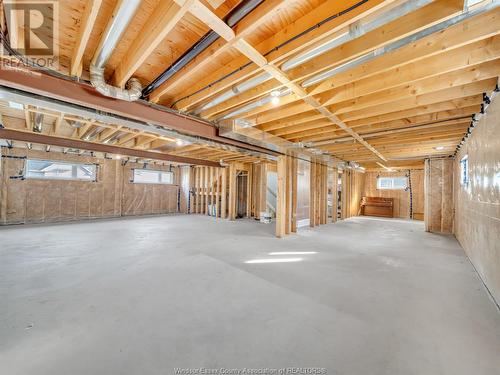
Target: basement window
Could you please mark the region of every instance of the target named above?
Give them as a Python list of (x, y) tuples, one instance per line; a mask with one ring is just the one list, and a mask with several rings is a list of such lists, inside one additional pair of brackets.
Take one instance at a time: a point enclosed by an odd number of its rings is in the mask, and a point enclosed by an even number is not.
[(469, 170), (468, 155), (465, 155), (460, 161), (460, 181), (461, 185), (467, 185), (469, 181)]
[(408, 181), (407, 177), (378, 177), (377, 182), (377, 189), (382, 190), (403, 190), (407, 189)]
[(139, 169), (134, 169), (133, 183), (146, 184), (173, 184), (173, 172), (155, 170)]
[(89, 181), (94, 183), (97, 179), (97, 166), (93, 164), (74, 163), (48, 160), (27, 159), (26, 164), (24, 178), (29, 179), (65, 180)]

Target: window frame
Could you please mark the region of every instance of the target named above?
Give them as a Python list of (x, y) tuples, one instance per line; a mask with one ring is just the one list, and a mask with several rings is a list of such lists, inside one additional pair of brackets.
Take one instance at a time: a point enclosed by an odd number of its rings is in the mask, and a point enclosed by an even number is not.
[[(153, 169), (137, 168), (133, 168), (132, 171), (132, 181), (130, 181), (134, 184), (141, 184), (166, 185), (175, 185), (174, 180), (174, 173), (171, 171), (159, 170)], [(157, 173), (159, 177), (159, 182), (146, 182), (136, 181), (136, 171), (144, 171), (148, 172)], [(168, 174), (170, 177), (170, 182), (162, 182), (162, 177), (161, 179), (162, 174)]]
[[(49, 159), (27, 158), (25, 161), (23, 173), (23, 179), (28, 180), (65, 181), (90, 182), (98, 182), (98, 169), (99, 165), (94, 163), (86, 163), (78, 162), (64, 161)], [(93, 170), (93, 177), (92, 179), (73, 177), (41, 176), (30, 176), (29, 168), (29, 164), (31, 161), (38, 162), (43, 162), (47, 163), (67, 165), (74, 166), (82, 166), (91, 167)]]
[[(403, 191), (407, 189), (409, 184), (408, 177), (406, 176), (396, 176), (392, 177), (388, 176), (381, 176), (377, 177), (377, 190), (403, 190)], [(394, 183), (395, 179), (405, 179), (405, 187), (399, 188), (401, 187), (395, 187)], [(379, 182), (383, 179), (387, 180), (391, 180), (391, 181), (390, 187), (381, 187)]]

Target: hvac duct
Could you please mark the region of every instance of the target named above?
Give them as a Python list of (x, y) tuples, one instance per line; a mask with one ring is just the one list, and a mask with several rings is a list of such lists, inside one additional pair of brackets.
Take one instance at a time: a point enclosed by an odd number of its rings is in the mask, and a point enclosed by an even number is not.
[[(206, 49), (219, 38), (219, 35), (213, 31), (210, 31), (165, 71), (145, 88), (142, 93), (145, 98), (150, 94), (202, 52)], [(224, 20), (229, 27), (233, 27), (250, 12), (263, 2), (263, 0), (248, 0), (244, 1), (228, 14)]]
[(34, 112), (30, 112), (29, 116), (31, 121), (33, 132), (42, 133), (43, 131), (43, 125), (44, 115), (40, 113)]
[(94, 57), (90, 69), (90, 76), (92, 85), (103, 95), (126, 101), (135, 101), (141, 98), (142, 91), (142, 87), (139, 81), (133, 77), (127, 84), (128, 89), (124, 89), (112, 86), (106, 83), (104, 75), (104, 67), (111, 55), (117, 44), (122, 37), (138, 8), (141, 2), (140, 0), (121, 0), (118, 4), (115, 10), (112, 21), (108, 25), (106, 30), (102, 37), (98, 51)]

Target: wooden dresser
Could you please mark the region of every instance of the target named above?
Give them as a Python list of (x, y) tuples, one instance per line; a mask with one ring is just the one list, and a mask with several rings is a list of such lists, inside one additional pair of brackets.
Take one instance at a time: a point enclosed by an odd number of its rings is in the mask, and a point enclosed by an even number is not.
[(368, 216), (386, 217), (391, 218), (393, 217), (394, 202), (393, 198), (369, 197), (363, 197), (361, 201), (361, 205), (360, 207), (361, 211), (361, 215)]

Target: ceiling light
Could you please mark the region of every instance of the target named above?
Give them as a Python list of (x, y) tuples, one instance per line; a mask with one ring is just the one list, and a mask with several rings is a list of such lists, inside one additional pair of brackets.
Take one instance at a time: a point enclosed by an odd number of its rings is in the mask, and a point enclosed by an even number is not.
[(434, 148), (436, 149), (435, 150), (439, 151), (444, 150), (445, 147), (443, 146), (438, 146)]
[(182, 146), (184, 145), (184, 141), (180, 139), (176, 140), (177, 147), (178, 146)]
[(282, 93), (278, 90), (275, 90), (271, 91), (270, 95), (273, 97), (279, 97), (281, 94)]
[(271, 103), (275, 106), (278, 106), (280, 103), (280, 99), (279, 97), (275, 97), (275, 96), (271, 99)]

